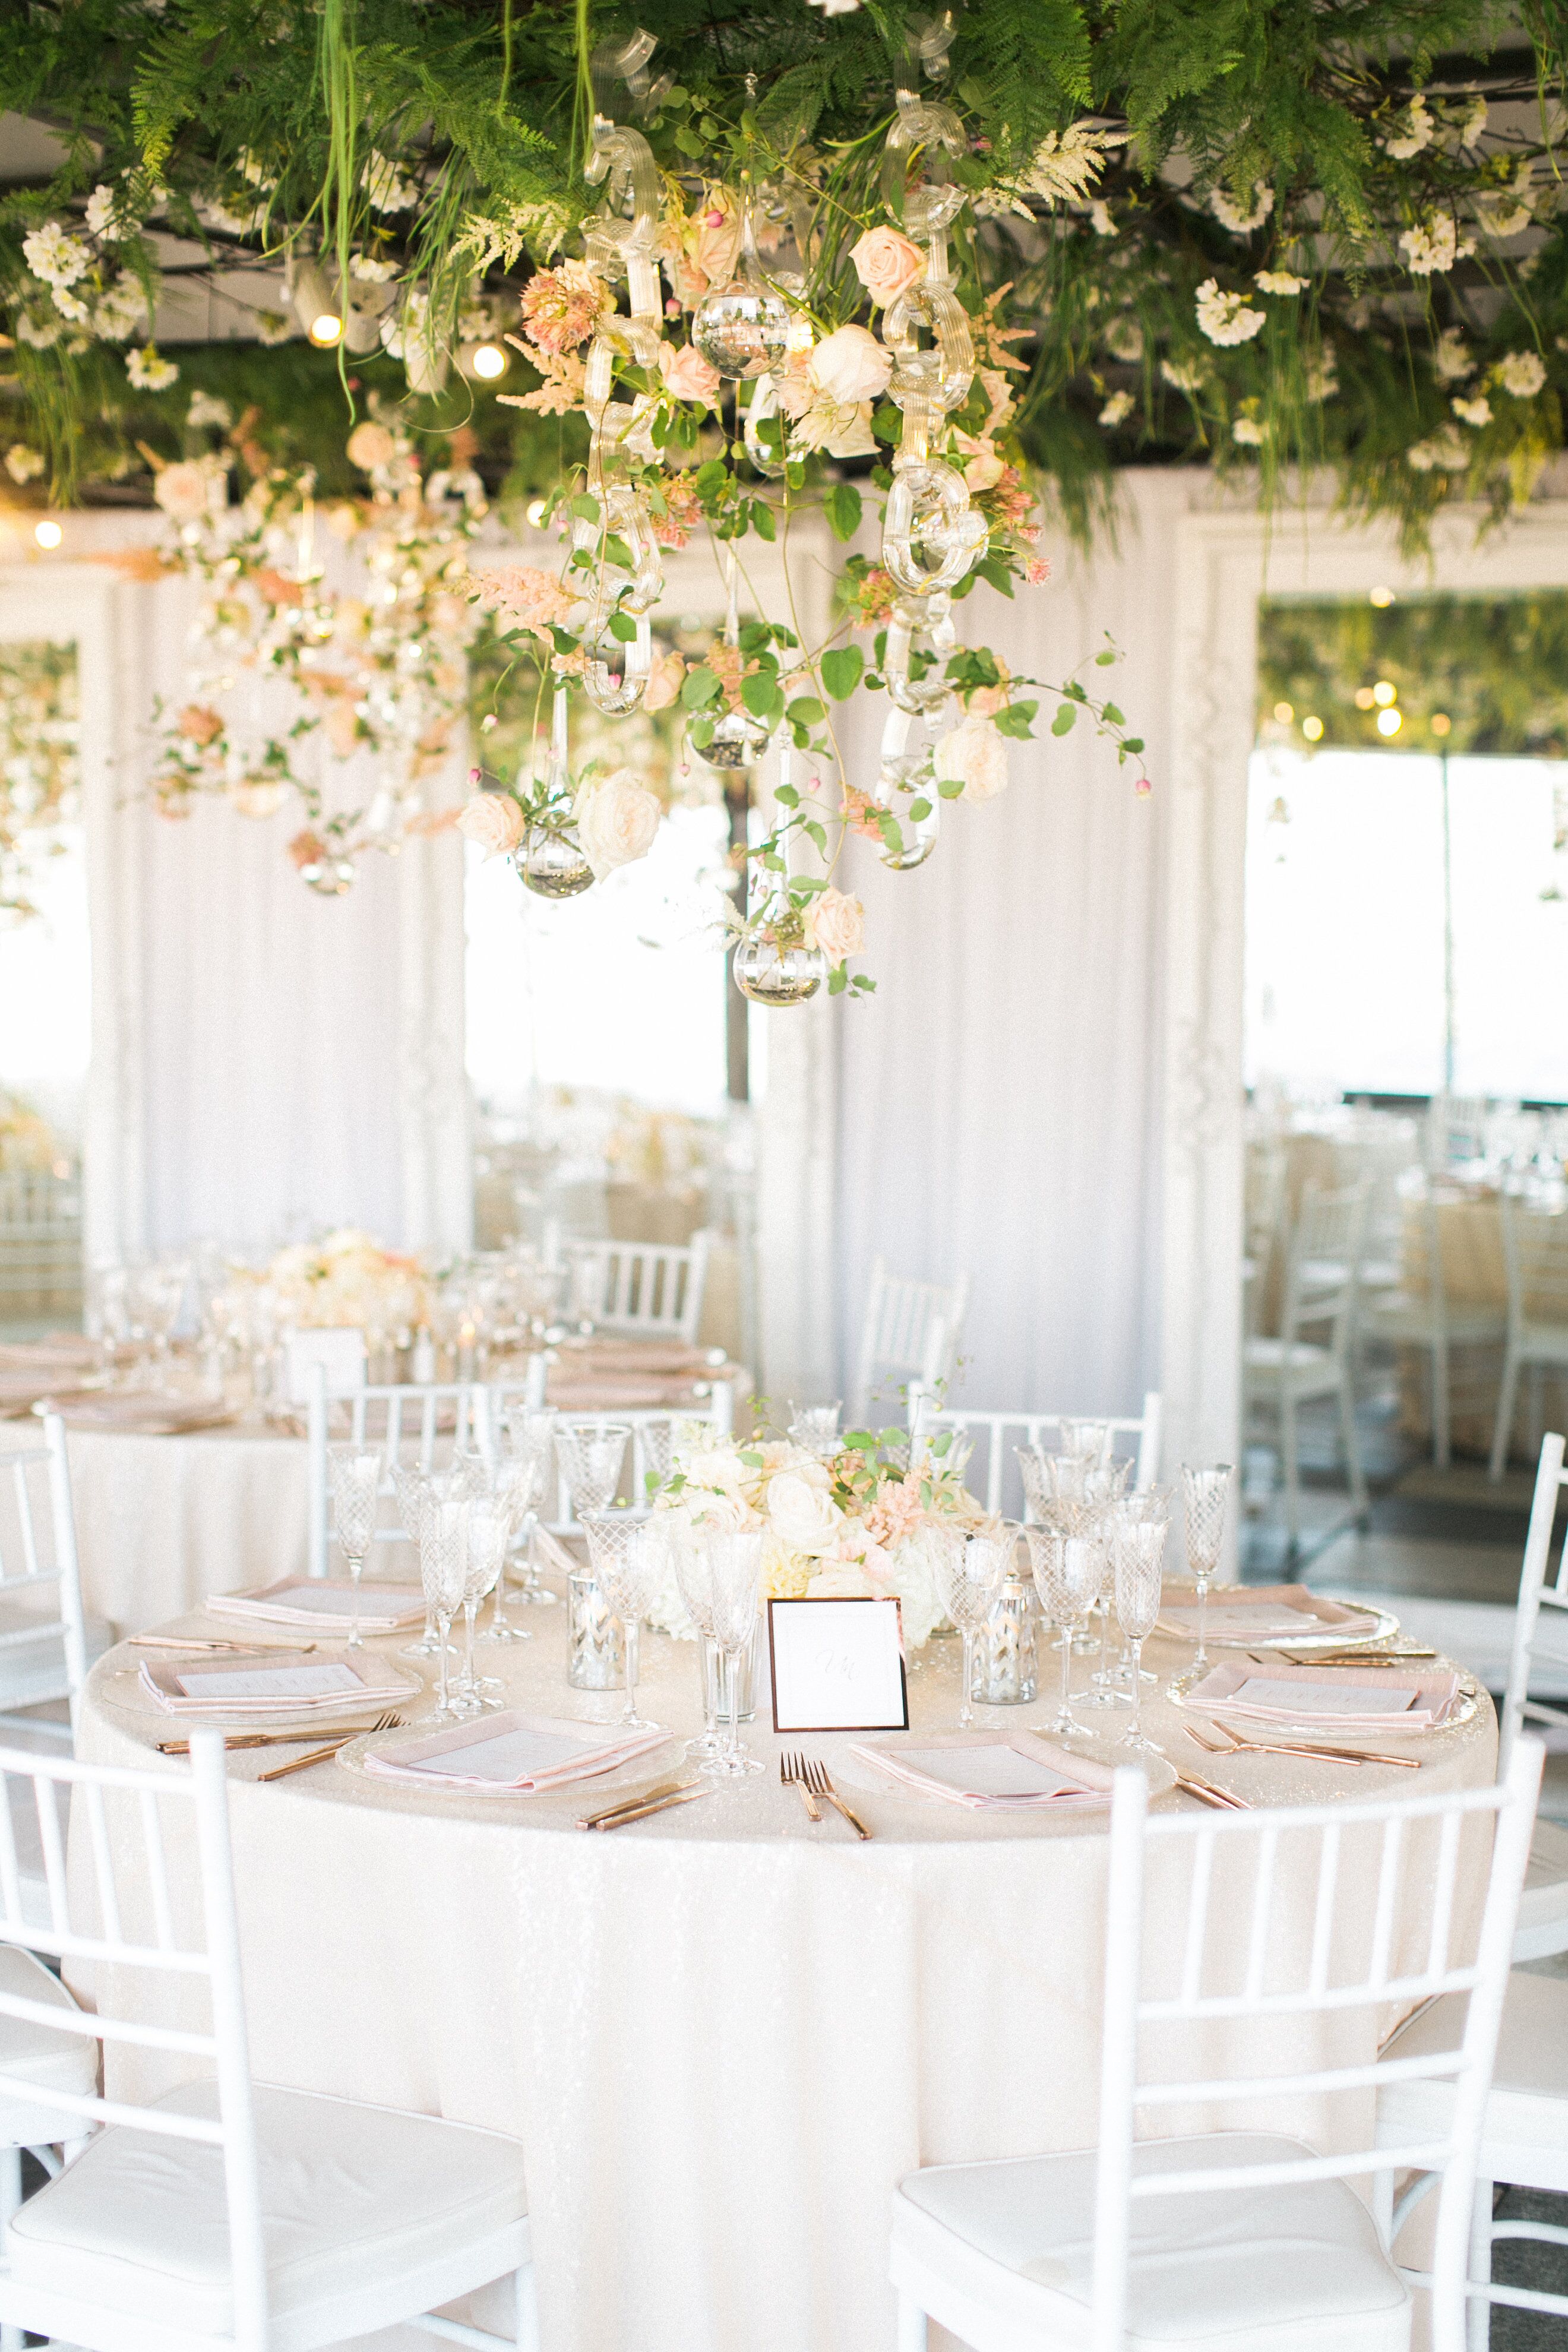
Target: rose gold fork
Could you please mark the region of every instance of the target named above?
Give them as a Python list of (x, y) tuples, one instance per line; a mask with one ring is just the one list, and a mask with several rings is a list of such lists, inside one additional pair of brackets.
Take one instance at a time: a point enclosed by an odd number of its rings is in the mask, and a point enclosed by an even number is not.
[(1184, 1727), (1188, 1738), (1210, 1754), (1218, 1756), (1249, 1753), (1269, 1754), (1307, 1759), (1316, 1758), (1353, 1766), (1384, 1763), (1407, 1769), (1420, 1769), (1419, 1759), (1333, 1747), (1302, 1744), (1262, 1742), (1241, 1738), (1228, 1726), (1215, 1722), (1213, 1727), (1228, 1744), (1221, 1746), (1205, 1738), (1190, 1726)]
[(803, 1753), (780, 1753), (780, 1775), (783, 1785), (797, 1787), (804, 1804), (810, 1819), (815, 1822), (821, 1822), (822, 1813), (815, 1794), (807, 1784), (805, 1763)]
[[(308, 1753), (258, 1775), (258, 1781), (271, 1781), (301, 1770), (334, 1756), (353, 1738), (365, 1735), (357, 1728), (352, 1728)], [(398, 1712), (389, 1710), (377, 1718), (369, 1728), (371, 1734), (384, 1732), (402, 1727), (404, 1719)]]

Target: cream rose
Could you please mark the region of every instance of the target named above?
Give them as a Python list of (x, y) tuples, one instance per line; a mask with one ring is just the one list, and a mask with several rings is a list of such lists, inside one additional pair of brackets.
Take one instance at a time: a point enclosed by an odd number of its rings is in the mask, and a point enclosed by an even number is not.
[(813, 349), (809, 362), (809, 377), (817, 391), (837, 405), (848, 406), (879, 396), (886, 390), (891, 372), (891, 354), (866, 328), (852, 324), (841, 327)]
[(850, 257), (871, 300), (884, 308), (919, 280), (926, 269), (925, 257), (910, 241), (892, 228), (883, 226), (868, 230), (851, 250)]
[(675, 398), (713, 406), (721, 383), (717, 371), (693, 346), (659, 343), (659, 368), (667, 388)]
[(353, 700), (347, 697), (337, 697), (329, 703), (324, 719), (324, 731), (332, 752), (339, 758), (347, 758), (355, 751), (360, 740), (359, 719)]
[(630, 769), (624, 768), (579, 787), (574, 802), (575, 830), (596, 878), (647, 856), (657, 834), (662, 813), (658, 798), (640, 784)]
[(679, 653), (672, 651), (658, 657), (652, 665), (643, 699), (643, 708), (650, 713), (673, 706), (679, 698), (685, 674), (685, 662)]
[(961, 782), (964, 800), (978, 803), (993, 800), (1005, 789), (1009, 781), (1005, 741), (990, 718), (970, 717), (942, 736), (936, 747), (935, 772), (940, 779)]
[(963, 478), (965, 484), (972, 491), (980, 492), (994, 487), (1001, 479), (1005, 470), (1005, 462), (991, 443), (980, 439), (975, 444), (963, 469)]
[(458, 830), (485, 851), (488, 856), (505, 854), (516, 848), (522, 836), (526, 823), (521, 807), (509, 793), (481, 792), (464, 804), (457, 817)]
[(367, 472), (389, 464), (396, 455), (395, 436), (384, 426), (369, 419), (359, 424), (351, 434), (346, 446), (346, 453), (352, 463)]
[(821, 1486), (793, 1472), (781, 1472), (772, 1478), (768, 1486), (766, 1503), (768, 1524), (785, 1547), (811, 1557), (819, 1557), (833, 1549), (843, 1514)]
[(207, 510), (211, 469), (197, 460), (167, 464), (158, 473), (154, 486), (154, 497), (158, 505), (174, 519), (184, 522), (195, 520)]
[(861, 952), (864, 943), (864, 908), (861, 901), (830, 886), (815, 898), (805, 916), (805, 929), (812, 942), (836, 964)]

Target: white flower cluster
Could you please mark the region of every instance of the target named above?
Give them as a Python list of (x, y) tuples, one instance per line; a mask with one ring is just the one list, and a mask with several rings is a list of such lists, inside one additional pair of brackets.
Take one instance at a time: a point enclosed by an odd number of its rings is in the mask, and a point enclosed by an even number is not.
[(1255, 183), (1250, 205), (1241, 205), (1223, 188), (1212, 189), (1207, 199), (1210, 211), (1222, 226), (1237, 235), (1249, 234), (1263, 224), (1272, 214), (1275, 203), (1274, 191), (1260, 180)]
[(50, 221), (23, 239), (23, 255), (33, 274), (53, 289), (69, 288), (86, 273), (91, 263), (90, 250), (82, 240), (68, 234), (58, 222)]
[(18, 442), (13, 444), (7, 451), (4, 460), (6, 472), (15, 483), (21, 485), (39, 477), (44, 472), (45, 461), (42, 455), (26, 444)]
[(394, 215), (414, 210), (421, 201), (421, 191), (417, 183), (401, 172), (395, 163), (373, 147), (362, 171), (361, 184), (372, 210), (385, 215)]
[(1325, 343), (1320, 354), (1307, 362), (1304, 377), (1306, 399), (1312, 404), (1320, 404), (1331, 397), (1338, 389), (1337, 357), (1332, 346)]
[(1546, 370), (1541, 358), (1534, 352), (1514, 352), (1504, 355), (1498, 363), (1495, 375), (1504, 390), (1516, 398), (1530, 398), (1542, 392), (1546, 381)]
[(1305, 290), (1310, 281), (1305, 278), (1285, 270), (1265, 270), (1256, 274), (1254, 282), (1262, 293), (1279, 297), (1297, 296)]
[(1532, 163), (1529, 157), (1521, 160), (1510, 182), (1501, 188), (1478, 196), (1475, 215), (1484, 233), (1497, 241), (1511, 238), (1531, 226), (1536, 208), (1532, 195)]
[(1161, 374), (1163, 381), (1175, 389), (1189, 394), (1195, 394), (1200, 388), (1204, 380), (1202, 368), (1196, 363), (1163, 359), (1161, 363)]
[(1433, 354), (1433, 369), (1438, 381), (1445, 383), (1460, 382), (1472, 372), (1474, 363), (1466, 347), (1461, 331), (1450, 326), (1439, 335)]
[(1406, 128), (1399, 133), (1384, 137), (1382, 143), (1387, 155), (1394, 161), (1406, 161), (1424, 152), (1431, 143), (1435, 133), (1435, 124), (1424, 97), (1418, 93), (1411, 101), (1406, 119)]
[(1196, 320), (1201, 331), (1212, 342), (1221, 347), (1237, 346), (1250, 341), (1267, 323), (1264, 311), (1248, 308), (1244, 294), (1221, 290), (1215, 278), (1210, 278), (1198, 288), (1195, 299)]
[(1463, 422), (1477, 429), (1482, 428), (1492, 421), (1493, 413), (1489, 401), (1483, 394), (1469, 399), (1456, 397), (1451, 402), (1452, 410)]
[(1232, 426), (1232, 437), (1237, 445), (1260, 448), (1267, 440), (1266, 427), (1256, 418), (1245, 414), (1236, 417)]
[(1468, 465), (1469, 454), (1462, 437), (1454, 426), (1447, 425), (1437, 435), (1412, 446), (1405, 453), (1407, 464), (1415, 470), (1422, 473), (1463, 471)]
[(1134, 399), (1131, 392), (1121, 390), (1111, 394), (1106, 401), (1099, 414), (1098, 421), (1100, 425), (1112, 428), (1121, 425), (1133, 410)]
[[(1011, 214), (1029, 217), (1031, 197), (1049, 205), (1086, 203), (1111, 150), (1126, 142), (1131, 133), (1087, 117), (1061, 132), (1047, 132), (1025, 170), (1015, 177), (1003, 179), (973, 199), (976, 215), (996, 217)], [(1100, 235), (1116, 233), (1107, 215), (1107, 226), (1095, 226)]]
[(1406, 255), (1408, 268), (1413, 275), (1429, 276), (1447, 273), (1454, 266), (1458, 249), (1458, 229), (1451, 215), (1436, 215), (1404, 230), (1398, 241)]
[(215, 427), (220, 430), (227, 430), (233, 423), (232, 408), (226, 400), (210, 394), (199, 387), (192, 392), (185, 422), (193, 428)]
[(179, 373), (177, 365), (160, 357), (154, 344), (149, 343), (128, 352), (126, 362), (127, 374), (134, 388), (155, 393), (166, 389), (177, 381)]

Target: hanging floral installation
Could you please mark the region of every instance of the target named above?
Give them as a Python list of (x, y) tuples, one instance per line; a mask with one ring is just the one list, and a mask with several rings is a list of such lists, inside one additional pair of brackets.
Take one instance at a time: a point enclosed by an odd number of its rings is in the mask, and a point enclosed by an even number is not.
[[(693, 754), (721, 776), (778, 757), (735, 958), (740, 985), (770, 1003), (860, 987), (861, 908), (835, 881), (845, 837), (864, 834), (896, 870), (931, 855), (944, 802), (993, 798), (1005, 781), (1008, 740), (1089, 720), (1138, 769), (1139, 740), (1085, 677), (1026, 678), (960, 635), (954, 608), (980, 581), (1006, 594), (1039, 582), (1037, 499), (1091, 529), (1118, 461), (1201, 457), (1279, 492), (1289, 467), (1335, 466), (1348, 506), (1396, 512), (1413, 542), (1448, 497), (1505, 513), (1559, 446), (1568, 297), (1558, 160), (1562, 62), (1556, 13), (1528, 0), (1505, 26), (1477, 0), (1173, 11), (1149, 0), (974, 0), (951, 10), (782, 0), (721, 17), (668, 0), (637, 13), (483, 0), (223, 0), (55, 6), (0, 28), (0, 103), (67, 127), (58, 173), (0, 205), (0, 289), (14, 335), (16, 434), (5, 460), (22, 497), (142, 479), (177, 520), (175, 560), (204, 573), (210, 688), (174, 713), (158, 789), (170, 804), (216, 787), (256, 806), (291, 782), (299, 732), (394, 761), (382, 803), (346, 817), (309, 798), (298, 856), (315, 887), (343, 887), (356, 850), (422, 822), (417, 777), (456, 707), (442, 681), (481, 624), (538, 664), (541, 753), (462, 819), (545, 895), (566, 896), (647, 850), (659, 806), (630, 768), (569, 761), (569, 698), (609, 717), (677, 705)], [(254, 276), (259, 345), (306, 333), (380, 389), (391, 366), (403, 392), (353, 526), (397, 593), (356, 622), (326, 592), (302, 517), (324, 527), (302, 467), (258, 467), (237, 513), (215, 464), (202, 502), (168, 444), (182, 362), (152, 336), (164, 274)], [(419, 447), (484, 410), (563, 534), (560, 563), (467, 575), (464, 545), (482, 498), (506, 486), (490, 438), (472, 498)], [(847, 550), (831, 633), (817, 644), (748, 588), (748, 541), (790, 548), (816, 512)], [(731, 589), (722, 643), (689, 663), (655, 639), (663, 550), (704, 530)], [(225, 682), (247, 666), (298, 688), (300, 716), (258, 748), (237, 743), (219, 705)], [(858, 692), (882, 697), (881, 758), (868, 774), (842, 763), (837, 714)], [(251, 438), (287, 428), (258, 392)]]
[(75, 646), (39, 640), (21, 640), (0, 645), (0, 918), (16, 922), (34, 916), (38, 862), (63, 850), (62, 829), (77, 818), (79, 797), (78, 666)]

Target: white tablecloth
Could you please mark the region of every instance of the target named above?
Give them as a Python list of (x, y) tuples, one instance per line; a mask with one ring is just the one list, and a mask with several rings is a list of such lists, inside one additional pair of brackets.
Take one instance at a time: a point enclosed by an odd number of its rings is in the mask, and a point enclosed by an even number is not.
[[(519, 2133), (525, 2144), (544, 2352), (892, 2352), (895, 2306), (885, 2279), (889, 2200), (895, 2180), (919, 2164), (1087, 2145), (1095, 2137), (1106, 1843), (1103, 1815), (1053, 1822), (967, 1813), (853, 1780), (842, 1739), (810, 1739), (877, 1833), (864, 1847), (834, 1818), (815, 1828), (777, 1778), (777, 1743), (762, 1722), (751, 1729), (767, 1775), (612, 1835), (581, 1835), (574, 1818), (636, 1780), (668, 1777), (668, 1756), (630, 1775), (540, 1798), (429, 1797), (374, 1784), (331, 1763), (264, 1788), (253, 1785), (266, 1752), (231, 1759), (233, 1832), (254, 2068), (259, 2079), (366, 2097)], [(1469, 1726), (1425, 1741), (1421, 1776), (1243, 1759), (1210, 1772), (1265, 1802), (1484, 1782), (1494, 1769), (1495, 1724), (1485, 1698)], [(539, 1639), (484, 1657), (538, 1711), (605, 1720), (621, 1702), (565, 1688), (563, 1610), (531, 1612)], [(166, 1722), (138, 1712), (123, 1651), (96, 1668), (83, 1708), (79, 1750), (96, 1760), (143, 1761)], [(696, 1716), (695, 1650), (644, 1633), (644, 1712), (689, 1732)], [(951, 1643), (910, 1683), (915, 1725), (946, 1727), (957, 1709)], [(1371, 2024), (1337, 2021), (1331, 2043), (1280, 2028), (1279, 2058), (1370, 2056)], [(1167, 1853), (1149, 1893), (1155, 1939), (1183, 1904)], [(1295, 1875), (1283, 1851), (1280, 1920), (1305, 1917), (1316, 1858)], [(1285, 2104), (1267, 2127), (1321, 2130), (1321, 2117)], [(1162, 1702), (1150, 1708), (1154, 1738), (1180, 1750), (1177, 1719)], [(1049, 1708), (983, 1709), (989, 1724), (1044, 1723)], [(1348, 1840), (1342, 1872), (1372, 1881), (1373, 1857)], [(1148, 1660), (1167, 1672), (1187, 1654), (1152, 1643)], [(119, 2064), (162, 2068), (178, 2062), (128, 2055)], [(1215, 2120), (1259, 2121), (1257, 2103)]]
[(307, 1555), (307, 1449), (304, 1440), (248, 1423), (197, 1433), (152, 1436), (84, 1430), (68, 1432), (68, 1447), (86, 1612), (108, 1621), (121, 1637), (200, 1606), (207, 1594), (266, 1583), (305, 1569)]

